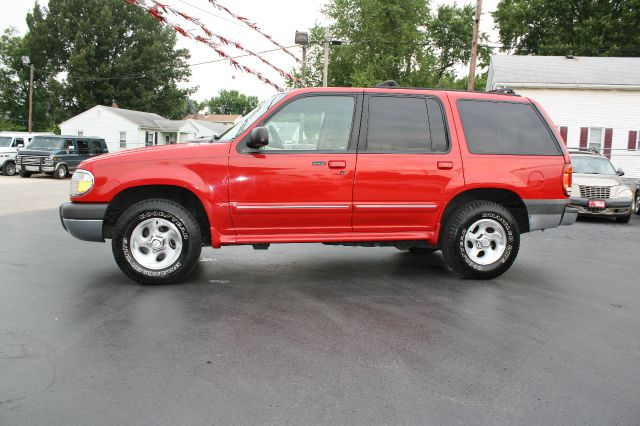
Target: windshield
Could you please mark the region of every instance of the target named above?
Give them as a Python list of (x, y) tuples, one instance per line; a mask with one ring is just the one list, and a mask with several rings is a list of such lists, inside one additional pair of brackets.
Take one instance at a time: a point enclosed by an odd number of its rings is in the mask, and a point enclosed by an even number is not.
[(611, 175), (616, 175), (616, 170), (608, 159), (600, 157), (576, 156), (571, 158), (574, 173), (592, 174)]
[(11, 143), (13, 138), (11, 137), (0, 137), (0, 147), (9, 147)]
[(64, 140), (60, 138), (50, 137), (34, 137), (28, 147), (30, 149), (37, 149), (50, 150), (63, 149)]
[(261, 116), (273, 105), (285, 97), (287, 93), (279, 93), (263, 102), (245, 116), (234, 125), (222, 134), (219, 139), (221, 141), (229, 141), (234, 139), (255, 122), (255, 120)]

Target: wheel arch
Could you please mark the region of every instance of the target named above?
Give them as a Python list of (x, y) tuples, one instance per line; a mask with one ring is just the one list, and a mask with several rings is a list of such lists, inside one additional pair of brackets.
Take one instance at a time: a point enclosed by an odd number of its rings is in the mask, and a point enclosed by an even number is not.
[(523, 199), (514, 191), (506, 188), (488, 187), (482, 188), (475, 188), (466, 190), (457, 194), (448, 201), (445, 206), (441, 216), (439, 237), (441, 237), (442, 230), (445, 229), (443, 225), (453, 212), (456, 209), (462, 205), (472, 201), (481, 200), (493, 201), (507, 208), (516, 220), (520, 233), (527, 233), (530, 229), (528, 211)]
[(144, 185), (132, 186), (122, 190), (111, 200), (105, 214), (103, 226), (103, 233), (106, 238), (111, 238), (115, 224), (119, 218), (127, 208), (136, 203), (148, 199), (166, 199), (176, 202), (184, 207), (191, 212), (201, 228), (202, 243), (206, 245), (211, 244), (211, 227), (210, 222), (205, 205), (200, 197), (190, 189), (181, 186), (171, 185), (151, 184), (153, 185)]

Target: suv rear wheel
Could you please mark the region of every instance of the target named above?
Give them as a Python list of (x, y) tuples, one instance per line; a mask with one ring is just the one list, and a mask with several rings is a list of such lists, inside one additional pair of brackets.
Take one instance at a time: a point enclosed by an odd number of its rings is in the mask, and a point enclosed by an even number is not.
[(503, 206), (491, 201), (479, 200), (463, 205), (453, 212), (451, 219), (445, 223), (442, 238), (442, 249), (443, 257), (448, 268), (460, 275), (468, 278), (487, 279), (502, 275), (512, 264), (518, 254), (520, 238), (518, 226), (512, 214)]
[(143, 284), (166, 284), (175, 283), (187, 277), (197, 265), (201, 251), (201, 234), (199, 226), (194, 217), (181, 205), (169, 200), (152, 199), (137, 203), (125, 211), (115, 224), (112, 242), (112, 249), (116, 262), (123, 272), (132, 279)]

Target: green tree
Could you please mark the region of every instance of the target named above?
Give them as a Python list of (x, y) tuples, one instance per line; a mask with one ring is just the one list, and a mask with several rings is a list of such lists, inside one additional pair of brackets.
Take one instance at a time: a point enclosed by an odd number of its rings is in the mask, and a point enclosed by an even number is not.
[(217, 95), (203, 102), (202, 107), (206, 107), (211, 114), (236, 114), (245, 115), (256, 107), (259, 102), (257, 97), (243, 94), (236, 90), (229, 90), (221, 89)]
[[(432, 13), (428, 0), (330, 0), (322, 12), (335, 23), (331, 27), (332, 38), (342, 41), (342, 45), (332, 46), (330, 54), (329, 86), (370, 86), (387, 79), (396, 80), (400, 85), (430, 87), (459, 87), (462, 83), (457, 77), (456, 71), (469, 65), (474, 10), (472, 6), (441, 5)], [(309, 64), (306, 85), (320, 85), (322, 81), (324, 30), (316, 25), (310, 32)], [(481, 64), (487, 64), (490, 52), (484, 45), (480, 50)], [(486, 35), (481, 33), (481, 40), (486, 41)]]
[(28, 68), (21, 65), (20, 56), (28, 55), (35, 67), (34, 88), (34, 130), (51, 129), (58, 123), (97, 104), (111, 105), (114, 101), (124, 108), (154, 112), (170, 118), (181, 118), (193, 89), (177, 87), (179, 83), (189, 78), (190, 72), (186, 62), (190, 56), (187, 50), (175, 49), (176, 37), (174, 30), (164, 27), (143, 11), (120, 0), (49, 0), (47, 10), (36, 4), (26, 17), (29, 31), (22, 37), (9, 30), (0, 39), (0, 111), (5, 120), (24, 121), (27, 117)]
[(501, 0), (493, 16), (499, 30), (500, 41), (506, 51), (512, 51), (517, 54), (558, 55), (570, 54), (588, 56), (640, 56), (640, 0), (620, 0), (616, 1), (586, 0), (565, 1), (561, 0)]

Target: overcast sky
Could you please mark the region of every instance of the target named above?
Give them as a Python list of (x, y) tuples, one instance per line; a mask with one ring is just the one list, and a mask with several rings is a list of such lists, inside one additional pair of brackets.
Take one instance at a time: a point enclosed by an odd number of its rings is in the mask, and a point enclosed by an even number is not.
[[(250, 19), (282, 45), (287, 46), (293, 45), (295, 30), (307, 30), (316, 23), (327, 23), (320, 11), (326, 0), (251, 0), (236, 2), (222, 0), (221, 3), (237, 14)], [(200, 101), (215, 95), (221, 89), (236, 89), (248, 94), (255, 95), (262, 99), (275, 93), (275, 89), (261, 82), (252, 76), (233, 69), (228, 63), (224, 61), (192, 67), (192, 77), (187, 85), (199, 87), (193, 98)], [(165, 0), (166, 3), (185, 13), (200, 19), (214, 32), (239, 42), (255, 52), (271, 49), (276, 47), (260, 35), (221, 11), (214, 9), (207, 0)], [(0, 31), (12, 25), (22, 34), (27, 30), (25, 21), (26, 13), (35, 5), (35, 0), (18, 0), (10, 2), (3, 0), (4, 5), (3, 12), (0, 16)], [(208, 47), (194, 41), (179, 36), (178, 46), (188, 49), (191, 53), (190, 64), (218, 59), (217, 54)], [(481, 29), (490, 34), (492, 44), (497, 41), (490, 14), (496, 7), (498, 0), (484, 0)], [(281, 86), (285, 83), (277, 73), (254, 58), (240, 58), (240, 63), (261, 72)], [(263, 54), (273, 64), (288, 72), (294, 65), (294, 60), (282, 52), (273, 52)], [(432, 0), (432, 6), (448, 3), (453, 4), (455, 0)], [(242, 53), (226, 47), (227, 52), (232, 55), (237, 55)], [(294, 46), (291, 50), (295, 55), (300, 55), (300, 48)], [(195, 28), (191, 25), (184, 23), (185, 30)], [(40, 0), (41, 5), (46, 6), (48, 0)], [(173, 18), (176, 23), (182, 22)]]

